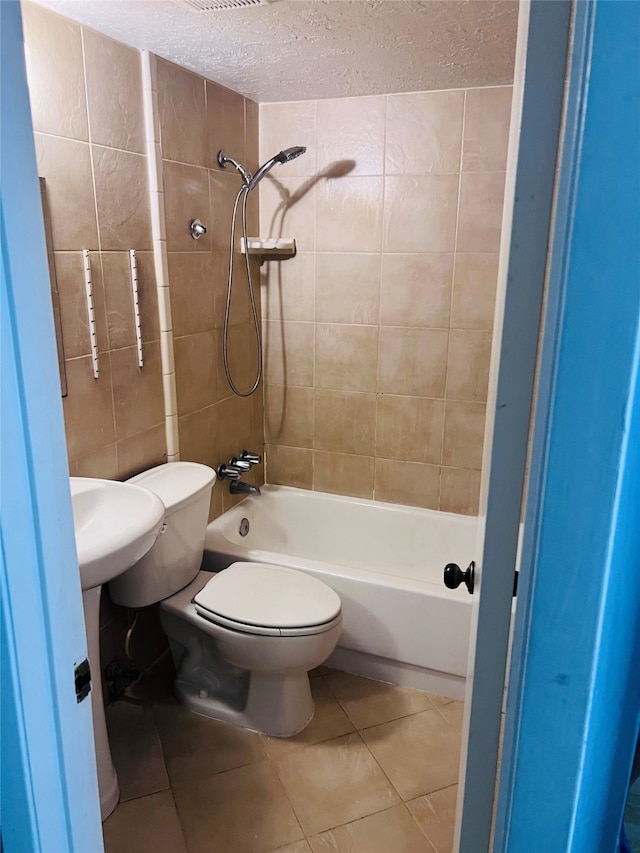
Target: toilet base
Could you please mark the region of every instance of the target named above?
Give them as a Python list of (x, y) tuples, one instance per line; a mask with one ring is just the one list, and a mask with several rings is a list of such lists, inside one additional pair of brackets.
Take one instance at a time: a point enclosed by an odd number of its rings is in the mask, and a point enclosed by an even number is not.
[(277, 675), (252, 673), (249, 682), (246, 703), (243, 709), (235, 708), (216, 695), (212, 695), (198, 683), (194, 683), (179, 673), (174, 683), (174, 690), (180, 702), (201, 715), (240, 726), (272, 737), (290, 737), (303, 730), (313, 718), (315, 705), (311, 694), (308, 673)]
[(214, 575), (201, 571), (191, 584), (160, 604), (160, 620), (169, 642), (177, 673), (173, 688), (179, 700), (196, 713), (275, 737), (290, 737), (303, 730), (313, 717), (314, 707), (308, 672), (323, 663), (335, 648), (341, 629), (341, 614), (319, 633), (284, 635), (265, 635), (235, 631), (204, 618), (196, 612), (192, 599)]

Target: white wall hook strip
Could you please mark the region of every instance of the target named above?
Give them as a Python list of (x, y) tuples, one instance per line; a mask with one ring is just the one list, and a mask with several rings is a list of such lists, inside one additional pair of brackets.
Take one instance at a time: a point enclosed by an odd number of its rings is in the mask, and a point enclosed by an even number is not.
[(83, 260), (88, 316), (89, 332), (93, 370), (94, 379), (99, 379), (99, 373), (98, 352), (95, 315), (93, 300), (92, 285), (91, 266), (89, 250), (83, 248)]
[(138, 278), (136, 254), (135, 248), (129, 250), (130, 259), (131, 279), (133, 303), (135, 332), (136, 336), (138, 366), (143, 368), (143, 353), (140, 314), (138, 284)]

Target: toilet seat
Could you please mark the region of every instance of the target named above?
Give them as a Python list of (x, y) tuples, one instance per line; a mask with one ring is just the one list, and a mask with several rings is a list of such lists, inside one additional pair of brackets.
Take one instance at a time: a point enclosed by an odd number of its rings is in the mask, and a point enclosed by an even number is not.
[(197, 614), (210, 622), (239, 632), (268, 636), (304, 636), (326, 632), (339, 624), (342, 618), (340, 597), (329, 586), (302, 572), (270, 564), (242, 562), (234, 564), (216, 575), (192, 598)]

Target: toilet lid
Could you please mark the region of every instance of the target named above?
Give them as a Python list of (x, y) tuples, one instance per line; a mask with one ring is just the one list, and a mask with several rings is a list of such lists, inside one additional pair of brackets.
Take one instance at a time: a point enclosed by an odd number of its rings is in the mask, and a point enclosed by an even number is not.
[(336, 592), (321, 582), (302, 572), (268, 564), (243, 562), (235, 564), (215, 575), (193, 599), (199, 613), (206, 611), (215, 622), (216, 616), (227, 622), (270, 629), (295, 629), (324, 624), (336, 619), (341, 611), (341, 601)]

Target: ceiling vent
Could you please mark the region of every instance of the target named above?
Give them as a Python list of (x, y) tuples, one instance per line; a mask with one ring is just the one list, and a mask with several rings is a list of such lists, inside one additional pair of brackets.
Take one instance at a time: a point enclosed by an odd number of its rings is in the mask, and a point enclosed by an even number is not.
[(234, 10), (270, 4), (278, 0), (173, 0), (174, 4), (191, 11), (212, 12), (226, 10)]

